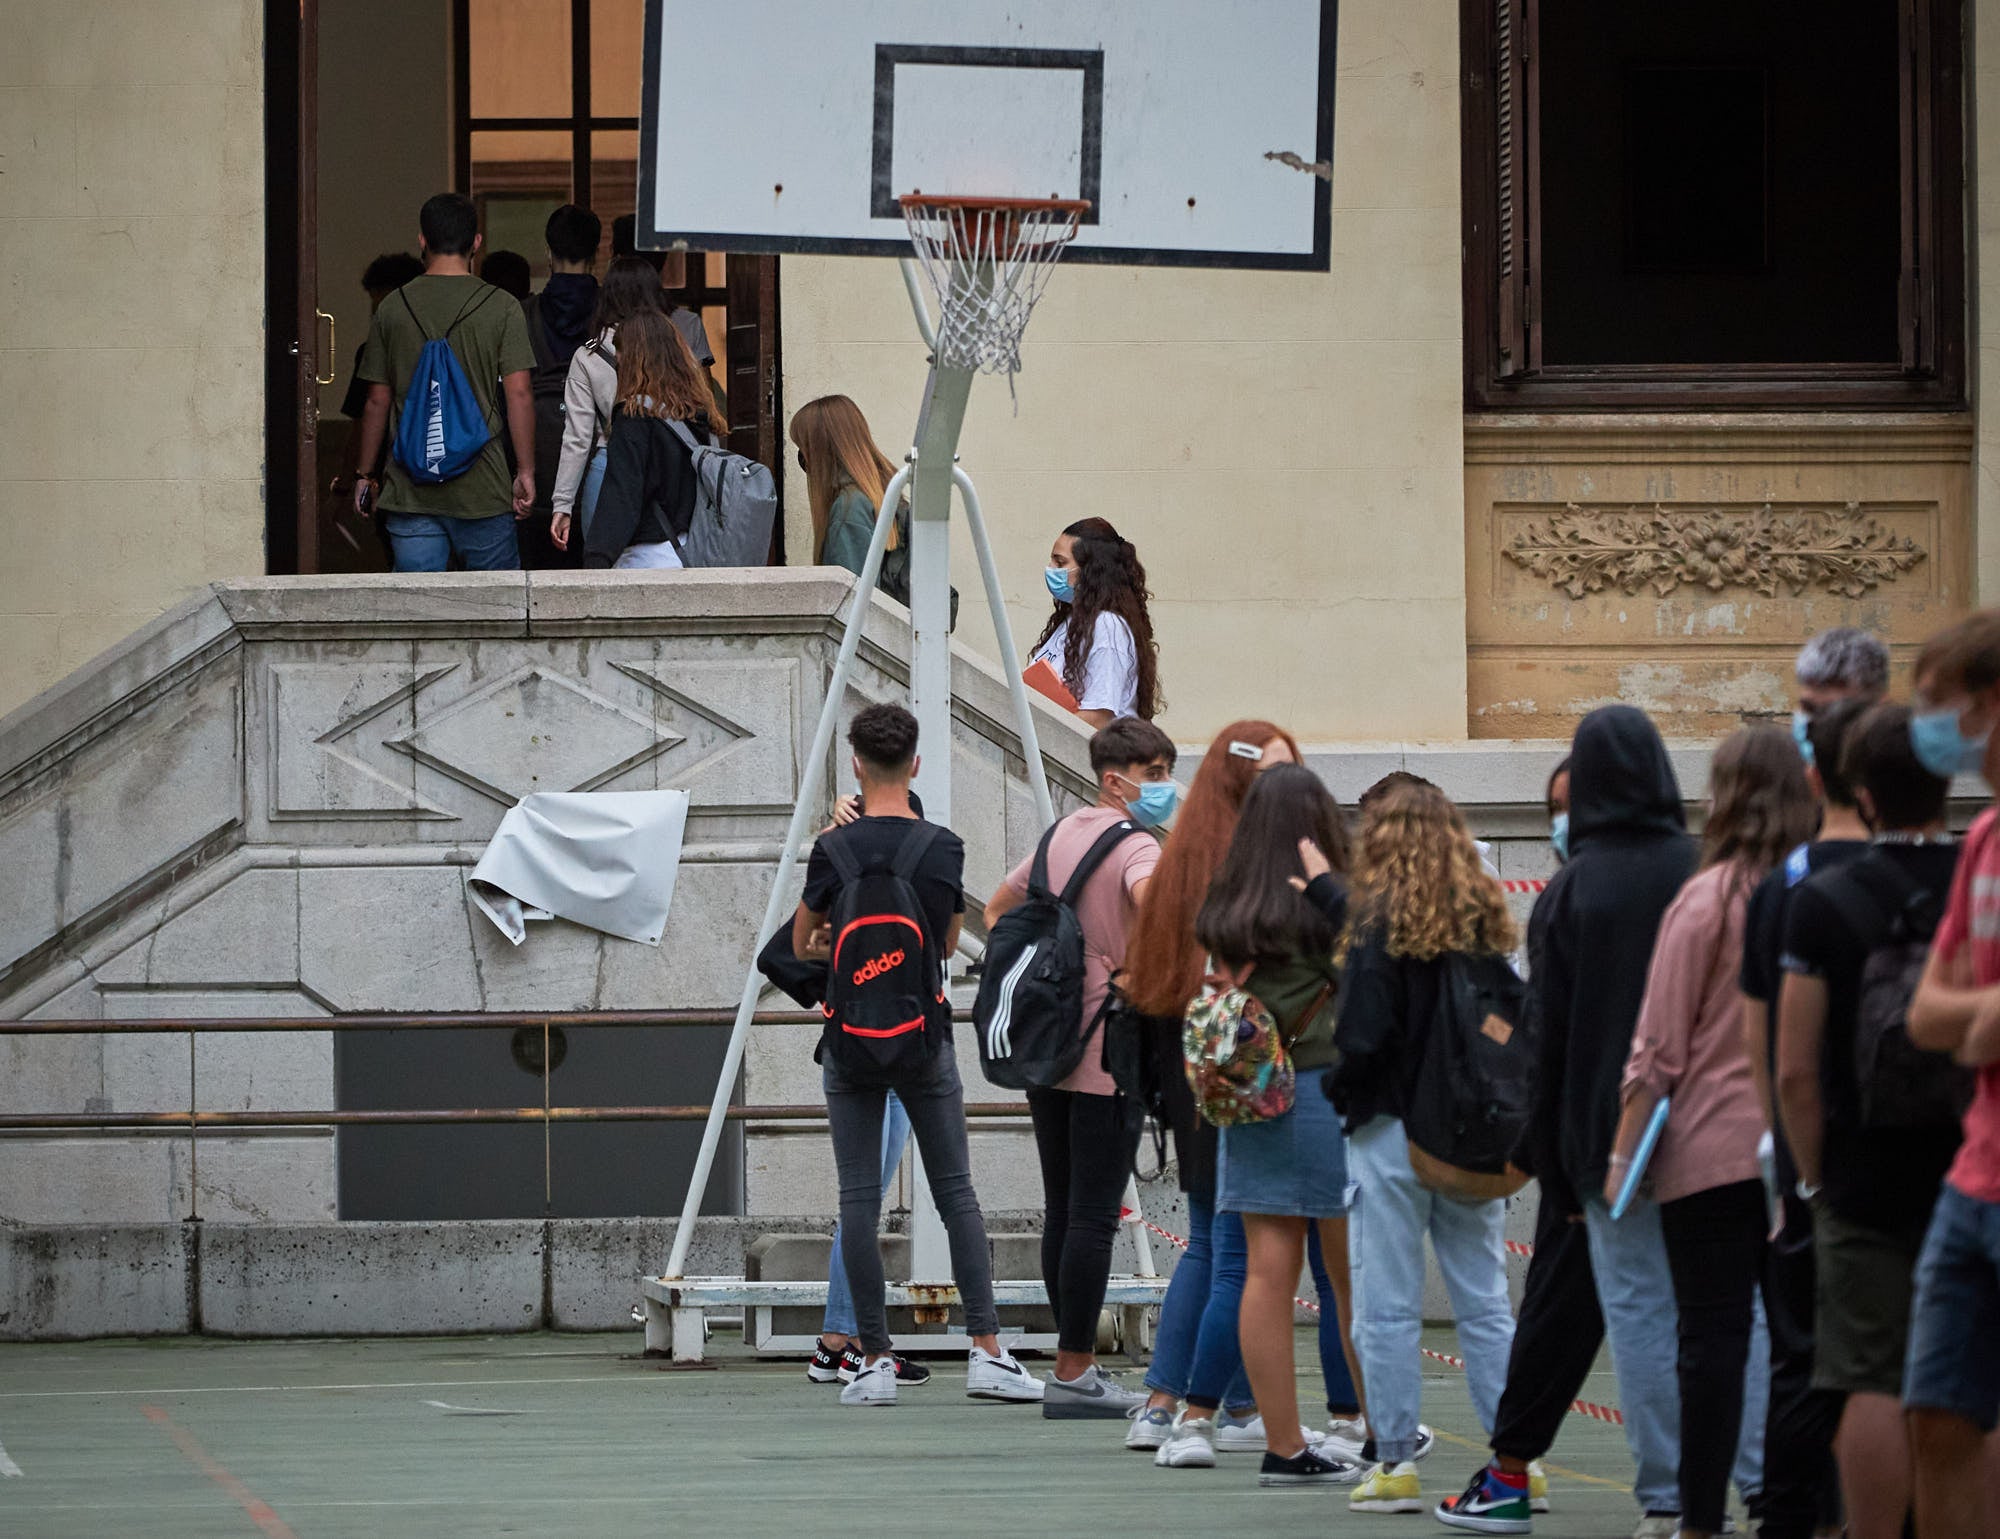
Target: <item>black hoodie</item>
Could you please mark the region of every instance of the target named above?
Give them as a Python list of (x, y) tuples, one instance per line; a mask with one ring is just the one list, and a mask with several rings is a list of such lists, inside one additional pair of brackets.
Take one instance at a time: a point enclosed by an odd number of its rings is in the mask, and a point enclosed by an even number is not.
[(1537, 1108), (1523, 1151), (1548, 1194), (1568, 1212), (1581, 1211), (1578, 1199), (1601, 1192), (1621, 1108), (1620, 1087), (1661, 917), (1696, 866), (1697, 847), (1686, 831), (1680, 793), (1663, 741), (1643, 711), (1618, 704), (1591, 712), (1578, 727), (1570, 760), (1569, 859), (1539, 901), (1529, 924), (1530, 1017), (1539, 1035), (1543, 1066)]

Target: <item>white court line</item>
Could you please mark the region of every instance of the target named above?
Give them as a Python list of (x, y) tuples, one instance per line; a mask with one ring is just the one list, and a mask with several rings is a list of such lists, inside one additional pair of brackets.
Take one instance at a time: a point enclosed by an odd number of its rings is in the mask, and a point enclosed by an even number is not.
[(0, 1445), (0, 1478), (19, 1478), (23, 1476), (23, 1471), (6, 1452), (4, 1445)]
[(170, 1396), (215, 1393), (252, 1393), (481, 1387), (489, 1386), (593, 1383), (613, 1384), (646, 1382), (639, 1374), (595, 1375), (594, 1376), (432, 1380), (377, 1383), (285, 1384), (171, 1387), (83, 1389), (62, 1391), (0, 1391), (0, 1400), (32, 1398), (104, 1398), (114, 1396)]
[(531, 1414), (525, 1410), (490, 1408), (474, 1408), (454, 1405), (438, 1400), (424, 1400), (422, 1404), (452, 1415), (479, 1416), (493, 1416), (504, 1417)]

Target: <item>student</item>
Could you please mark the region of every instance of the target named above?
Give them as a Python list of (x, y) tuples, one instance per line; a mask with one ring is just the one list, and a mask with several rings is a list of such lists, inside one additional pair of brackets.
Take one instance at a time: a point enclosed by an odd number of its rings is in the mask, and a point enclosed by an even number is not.
[(561, 446), (552, 497), (551, 539), (557, 549), (569, 550), (575, 520), (587, 525), (600, 494), (608, 456), (608, 429), (617, 404), (617, 331), (627, 319), (643, 310), (659, 309), (657, 276), (649, 265), (632, 257), (614, 260), (601, 287), (590, 340), (573, 354), (565, 381)]
[(1151, 721), (1163, 705), (1157, 687), (1157, 652), (1147, 607), (1146, 575), (1135, 550), (1106, 519), (1092, 517), (1071, 524), (1055, 540), (1044, 579), (1055, 605), (1030, 657), (1030, 664), (1047, 661), (1077, 702), (1076, 713), (1094, 729), (1129, 714)]
[(536, 479), (538, 494), (532, 517), (522, 531), (523, 564), (533, 570), (577, 565), (576, 554), (555, 545), (552, 536), (553, 495), (566, 429), (566, 384), (574, 356), (596, 332), (592, 322), (599, 305), (600, 287), (592, 271), (601, 231), (600, 220), (588, 210), (566, 203), (552, 212), (544, 226), (551, 272), (541, 291), (524, 299), (523, 308), (536, 364), (531, 380), (536, 422)]
[[(876, 444), (864, 416), (849, 397), (834, 394), (809, 401), (795, 413), (789, 430), (800, 468), (807, 478), (808, 498), (813, 527), (813, 564), (841, 566), (859, 575), (866, 560), (883, 493), (896, 469)], [(893, 552), (901, 547), (901, 526), (890, 530), (886, 548)], [(907, 582), (901, 598), (907, 600)]]
[[(1058, 1325), (1057, 1359), (1043, 1398), (1044, 1418), (1124, 1418), (1147, 1398), (1112, 1381), (1096, 1363), (1095, 1343), (1125, 1191), (1144, 1122), (1140, 1105), (1118, 1092), (1097, 1051), (1086, 1050), (1081, 1063), (1058, 1085), (1027, 1090), (1046, 1202), (1040, 1253), (1043, 1273)], [(1047, 881), (1059, 893), (1097, 841), (1121, 826), (1128, 830), (1085, 881), (1074, 907), (1084, 938), (1085, 975), (1080, 1032), (1096, 1024), (1114, 974), (1123, 966), (1132, 920), (1159, 859), (1159, 842), (1142, 831), (1161, 827), (1171, 818), (1179, 790), (1171, 776), (1177, 753), (1170, 737), (1150, 723), (1127, 717), (1100, 729), (1089, 740), (1090, 763), (1098, 785), (1098, 802), (1059, 820), (1049, 845)], [(984, 909), (988, 929), (1027, 899), (1032, 857), (1011, 870)]]
[(596, 509), (584, 538), (585, 567), (676, 569), (683, 565), (674, 541), (686, 534), (693, 516), (696, 488), (691, 451), (668, 424), (678, 420), (700, 439), (712, 433), (708, 411), (709, 399), (703, 375), (672, 324), (656, 311), (643, 310), (627, 318), (619, 327), (617, 404), (612, 421), (605, 476)]
[[(362, 276), (362, 286), (368, 297), (371, 319), (387, 298), (412, 279), (421, 276), (425, 270), (423, 261), (409, 252), (381, 254), (369, 263)], [(358, 375), (359, 364), (366, 345), (366, 338), (355, 349), (355, 370), (342, 401), (341, 414), (357, 423), (365, 413), (369, 384)]]
[[(1671, 1097), (1672, 1109), (1646, 1172), (1666, 1250), (1678, 1318), (1681, 1532), (1685, 1539), (1711, 1539), (1722, 1531), (1731, 1466), (1747, 1426), (1760, 1434), (1768, 1390), (1767, 1361), (1746, 1396), (1769, 1212), (1757, 1152), (1767, 1122), (1742, 1046), (1739, 992), (1748, 894), (1782, 858), (1810, 834), (1816, 816), (1801, 759), (1783, 733), (1770, 727), (1745, 727), (1730, 735), (1714, 754), (1701, 866), (1663, 916), (1622, 1081), (1623, 1108), (1602, 1188), (1607, 1207), (1616, 1201), (1648, 1122), (1661, 1098)], [(1746, 1497), (1758, 1489), (1745, 1464)]]
[[(858, 1318), (843, 1259), (844, 1235), (836, 1220), (829, 1257), (828, 1294), (820, 1332), (805, 1372), (810, 1383), (852, 1383), (863, 1367)], [(886, 1091), (880, 1160), (880, 1186), (885, 1199), (901, 1163), (909, 1135), (909, 1119), (894, 1091)], [(915, 1387), (930, 1382), (930, 1369), (900, 1353), (891, 1353), (898, 1386)]]
[(1337, 804), (1314, 774), (1300, 765), (1279, 765), (1260, 775), (1246, 798), (1234, 837), (1197, 916), (1196, 935), (1222, 977), (1250, 992), (1270, 1013), (1287, 1043), (1296, 1072), (1295, 1105), (1279, 1117), (1222, 1128), (1218, 1158), (1217, 1209), (1242, 1215), (1249, 1257), (1239, 1320), (1242, 1356), (1266, 1428), (1260, 1485), (1349, 1484), (1362, 1476), (1359, 1465), (1336, 1458), (1299, 1425), (1293, 1352), (1293, 1293), (1304, 1260), (1306, 1229), (1317, 1222), (1328, 1258), (1343, 1244), (1348, 1201), (1345, 1140), (1323, 1084), (1336, 1055), (1332, 1044), (1337, 973), (1332, 955), (1345, 913), (1346, 836)]
[(1845, 699), (1873, 700), (1882, 696), (1888, 686), (1889, 650), (1880, 637), (1858, 627), (1840, 626), (1816, 633), (1801, 649), (1795, 661), (1796, 701), (1791, 723), (1792, 737), (1802, 756), (1812, 763), (1814, 750), (1809, 731), (1812, 720), (1828, 706)]
[[(1975, 1095), (1963, 1122), (1963, 1142), (1941, 1189), (1917, 1264), (1903, 1395), (1915, 1468), (1916, 1529), (1923, 1539), (1967, 1539), (1992, 1532), (1991, 1486), (1982, 1477), (1987, 1437), (2000, 1419), (2000, 819), (1992, 807), (1981, 813), (1964, 840), (1945, 911), (1909, 1015), (1911, 1040), (1978, 1071)], [(1977, 613), (1933, 638), (1918, 657), (1910, 744), (1920, 762), (1935, 776), (1977, 773), (1992, 789), (2000, 780), (2000, 610)]]
[[(1615, 1226), (1600, 1198), (1620, 1102), (1619, 1088), (1660, 919), (1695, 865), (1696, 848), (1686, 833), (1679, 790), (1660, 735), (1642, 712), (1622, 704), (1593, 710), (1577, 728), (1570, 763), (1568, 857), (1537, 906), (1530, 938), (1530, 1020), (1541, 1050), (1540, 1085), (1525, 1150), (1547, 1198), (1558, 1199), (1586, 1224), (1591, 1271), (1617, 1371), (1626, 1435), (1637, 1465), (1634, 1492), (1643, 1514), (1634, 1539), (1672, 1539), (1679, 1526), (1678, 1398), (1675, 1389), (1674, 1302), (1655, 1208), (1644, 1206)], [(1578, 1339), (1590, 1339), (1588, 1318), (1575, 1320)]]
[(1498, 882), (1487, 874), (1458, 810), (1435, 785), (1405, 785), (1384, 793), (1364, 822), (1341, 946), (1344, 967), (1334, 1045), (1339, 1057), (1327, 1089), (1343, 1116), (1355, 1189), (1350, 1225), (1356, 1347), (1369, 1394), (1369, 1419), (1378, 1462), (1350, 1494), (1350, 1511), (1385, 1513), (1422, 1511), (1417, 1452), (1425, 1235), (1428, 1234), (1450, 1295), (1474, 1406), (1490, 1435), (1505, 1379), (1513, 1328), (1504, 1252), (1505, 1200), (1461, 1201), (1426, 1189), (1413, 1171), (1404, 1124), (1416, 1076), (1450, 987), (1449, 957), (1503, 955), (1515, 945), (1514, 927)]
[(956, 951), (962, 919), (963, 845), (956, 835), (916, 818), (908, 792), (917, 768), (917, 722), (900, 706), (879, 703), (857, 712), (848, 734), (865, 809), (862, 818), (820, 836), (809, 859), (805, 887), (793, 924), (794, 953), (844, 963), (827, 929), (843, 887), (842, 860), (864, 875), (897, 870), (908, 849), (922, 850), (905, 878), (922, 905), (922, 946), (940, 964), (935, 979), (923, 985), (939, 995), (926, 1046), (915, 1065), (889, 1073), (887, 1084), (858, 1060), (837, 1031), (829, 1001), (829, 1027), (822, 1043), (823, 1076), (840, 1187), (842, 1257), (857, 1318), (863, 1365), (840, 1395), (844, 1406), (895, 1404), (898, 1381), (888, 1328), (878, 1232), (882, 1186), (880, 1172), (885, 1094), (892, 1089), (907, 1113), (943, 1225), (973, 1347), (966, 1380), (969, 1397), (1039, 1401), (1043, 1386), (999, 1346), (987, 1233), (971, 1181), (962, 1088), (951, 1043), (942, 962)]
[(487, 254), (480, 264), (478, 276), (524, 304), (530, 297), (532, 286), (532, 270), (527, 258), (512, 250), (499, 250)]
[(1899, 1539), (1911, 1504), (1911, 1465), (1900, 1400), (1914, 1268), (1939, 1190), (1960, 1144), (1959, 1119), (1946, 1110), (1922, 1125), (1876, 1127), (1864, 1115), (1855, 1041), (1871, 948), (1887, 943), (1928, 944), (1952, 881), (1958, 851), (1944, 824), (1947, 781), (1926, 771), (1911, 750), (1907, 707), (1883, 702), (1866, 708), (1847, 734), (1839, 764), (1875, 834), (1863, 855), (1805, 880), (1792, 896), (1786, 922), (1776, 1061), (1785, 1135), (1796, 1157), (1796, 1195), (1814, 1206), (1819, 1275), (1816, 1391), (1840, 1405), (1837, 1451), (1847, 1531), (1855, 1539)]
[[(426, 201), (419, 219), (424, 274), (407, 282), (375, 312), (356, 376), (370, 387), (356, 440), (354, 502), (357, 515), (368, 519), (379, 502), (396, 572), (442, 572), (455, 555), (468, 570), (518, 569), (515, 520), (526, 516), (534, 501), (533, 412), (529, 376), (534, 360), (520, 306), (471, 273), (480, 244), (476, 212), (469, 198), (446, 192)], [(447, 339), (490, 429), (504, 424), (518, 464), (510, 491), (506, 456), (497, 432), (469, 468), (446, 482), (417, 484), (393, 456), (379, 482), (373, 473), (427, 340)]]
[[(1772, 1128), (1771, 1166), (1780, 1209), (1779, 1223), (1767, 1246), (1763, 1295), (1770, 1338), (1772, 1364), (1760, 1530), (1771, 1539), (1799, 1539), (1840, 1528), (1841, 1504), (1832, 1444), (1842, 1411), (1843, 1396), (1814, 1388), (1814, 1322), (1816, 1275), (1811, 1207), (1796, 1194), (1798, 1172), (1780, 1123), (1773, 1083), (1784, 933), (1793, 897), (1808, 877), (1866, 854), (1869, 834), (1842, 766), (1848, 731), (1869, 705), (1867, 697), (1849, 695), (1820, 706), (1808, 719), (1806, 777), (1822, 808), (1816, 839), (1795, 849), (1756, 887), (1746, 911), (1744, 952), (1740, 983), (1744, 1044), (1760, 1106), (1766, 1107)], [(1801, 653), (1801, 668), (1824, 680), (1824, 668), (1808, 668), (1808, 656), (1828, 632)]]
[[(1491, 1461), (1474, 1474), (1463, 1493), (1442, 1500), (1433, 1512), (1444, 1525), (1491, 1533), (1530, 1533), (1533, 1513), (1550, 1511), (1546, 1473), (1541, 1465), (1595, 1363), (1603, 1336), (1603, 1323), (1589, 1262), (1588, 1243), (1574, 1195), (1562, 1190), (1560, 1172), (1533, 1169), (1532, 1149), (1517, 1151), (1516, 1160), (1530, 1175), (1539, 1175), (1535, 1238), (1509, 1353), (1506, 1380), (1494, 1414)], [(1564, 754), (1552, 770), (1544, 788), (1551, 846), (1559, 869), (1568, 859), (1571, 756)], [(1530, 913), (1527, 949), (1530, 958), (1540, 949), (1536, 936), (1546, 921), (1546, 888)], [(1534, 970), (1529, 971), (1526, 1010), (1531, 1021), (1536, 1013)]]
[[(696, 360), (704, 370), (709, 370), (715, 362), (711, 344), (701, 318), (694, 310), (679, 302), (675, 292), (664, 287), (664, 271), (667, 253), (659, 251), (642, 251), (635, 246), (636, 218), (632, 213), (614, 217), (612, 228), (612, 256), (614, 261), (626, 257), (635, 257), (647, 263), (656, 275), (656, 285), (660, 287), (662, 304), (674, 325), (682, 334)], [(704, 261), (706, 254), (686, 251), (682, 256), (684, 263)]]

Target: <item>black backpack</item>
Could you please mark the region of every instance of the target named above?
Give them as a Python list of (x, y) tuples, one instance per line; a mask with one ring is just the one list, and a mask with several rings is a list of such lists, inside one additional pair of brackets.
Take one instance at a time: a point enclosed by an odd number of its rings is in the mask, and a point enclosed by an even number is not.
[(1860, 1126), (1873, 1131), (1956, 1127), (1970, 1103), (1976, 1081), (1973, 1072), (1956, 1064), (1948, 1054), (1921, 1049), (1909, 1038), (1907, 1024), (1908, 1009), (1924, 970), (1932, 936), (1942, 916), (1943, 896), (1921, 888), (1893, 861), (1877, 860), (1869, 868), (1891, 887), (1886, 900), (1841, 868), (1818, 877), (1813, 886), (1838, 911), (1866, 952), (1856, 1010), (1851, 1062)]
[[(538, 292), (522, 302), (535, 364), (529, 375), (534, 418), (534, 470), (536, 486), (534, 512), (544, 520), (552, 510), (552, 495), (559, 468), (564, 422), (565, 394), (570, 364), (559, 359), (549, 339), (541, 313), (541, 296)], [(572, 550), (580, 548), (580, 541), (572, 538)]]
[(1078, 1066), (1099, 1022), (1093, 1019), (1086, 1032), (1082, 1018), (1085, 977), (1085, 937), (1074, 907), (1088, 879), (1118, 844), (1143, 831), (1123, 818), (1099, 836), (1082, 858), (1059, 896), (1048, 885), (1049, 851), (1058, 823), (1044, 834), (1031, 865), (1027, 899), (996, 922), (989, 935), (974, 1010), (983, 1073), (990, 1082), (1003, 1088), (1020, 1089), (1055, 1086)]
[(942, 960), (913, 883), (921, 861), (939, 832), (936, 825), (917, 819), (891, 858), (872, 856), (865, 869), (840, 837), (829, 837), (822, 845), (842, 883), (829, 915), (833, 939), (827, 974), (822, 1050), (848, 1079), (861, 1086), (895, 1086), (920, 1069), (941, 1041), (945, 1006)]
[(1436, 1011), (1427, 1029), (1404, 1120), (1413, 1166), (1421, 1182), (1432, 1190), (1474, 1200), (1512, 1194), (1527, 1178), (1509, 1161), (1525, 1130), (1533, 1104), (1538, 1056), (1526, 1024), (1524, 983), (1503, 955), (1450, 953), (1440, 958)]

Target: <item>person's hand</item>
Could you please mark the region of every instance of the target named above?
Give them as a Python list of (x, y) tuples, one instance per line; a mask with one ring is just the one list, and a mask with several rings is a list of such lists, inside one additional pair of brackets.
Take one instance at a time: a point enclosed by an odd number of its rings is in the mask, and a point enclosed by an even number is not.
[(352, 483), (352, 502), (355, 513), (364, 520), (372, 517), (377, 484), (372, 477), (357, 476)]
[(806, 960), (825, 960), (830, 958), (832, 932), (830, 924), (817, 927), (810, 932), (802, 958)]
[(569, 544), (569, 537), (572, 519), (570, 513), (558, 512), (552, 516), (551, 527), (551, 539), (556, 548), (567, 551)]
[(535, 496), (535, 482), (532, 468), (523, 468), (518, 470), (513, 480), (512, 508), (517, 520), (524, 520), (530, 515)]
[(1298, 853), (1305, 875), (1288, 878), (1294, 890), (1302, 892), (1319, 876), (1331, 874), (1332, 868), (1326, 855), (1311, 838), (1303, 838), (1298, 841)]
[(862, 814), (862, 798), (858, 795), (838, 798), (833, 807), (833, 827), (842, 827), (853, 823), (859, 819)]

